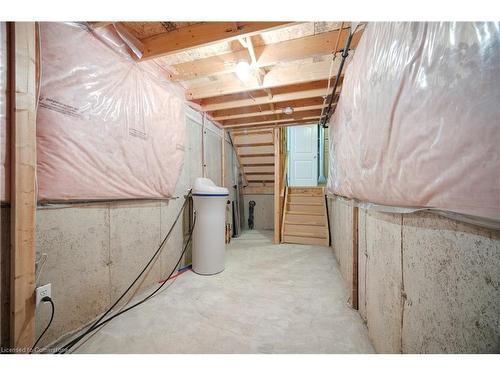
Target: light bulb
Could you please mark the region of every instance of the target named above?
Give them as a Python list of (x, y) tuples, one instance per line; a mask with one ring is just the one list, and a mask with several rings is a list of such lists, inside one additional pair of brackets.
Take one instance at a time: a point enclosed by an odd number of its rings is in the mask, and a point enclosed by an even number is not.
[(241, 60), (236, 64), (236, 68), (235, 70), (236, 74), (240, 80), (245, 81), (247, 81), (250, 75), (250, 69), (251, 71), (250, 65), (247, 61), (243, 60)]

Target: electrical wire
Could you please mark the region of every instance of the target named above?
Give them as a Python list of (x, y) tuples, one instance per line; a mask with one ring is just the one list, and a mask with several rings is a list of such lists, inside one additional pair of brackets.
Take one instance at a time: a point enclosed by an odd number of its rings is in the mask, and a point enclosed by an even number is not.
[[(105, 315), (104, 315), (89, 328), (85, 332), (81, 334), (70, 342), (62, 347), (54, 353), (58, 354), (62, 354), (66, 353), (76, 344), (88, 334), (106, 324), (117, 317), (147, 301), (157, 293), (169, 280), (179, 265), (184, 255), (191, 240), (193, 232), (196, 222), (196, 211), (194, 214), (193, 224), (189, 232), (189, 236), (184, 247), (182, 252), (177, 262), (168, 276), (154, 291), (144, 298), (138, 302), (122, 310), (111, 316), (103, 321), (101, 321)], [(113, 304), (113, 308), (117, 304), (120, 299), (126, 294), (126, 292)], [(175, 226), (176, 220), (171, 229)], [(111, 310), (109, 308), (106, 314)], [(126, 291), (130, 290), (130, 286)], [(166, 241), (164, 240), (162, 244)], [(183, 206), (184, 208), (185, 202)], [(147, 263), (149, 264), (151, 261)]]
[[(151, 264), (157, 257), (163, 248), (166, 242), (169, 238), (174, 228), (186, 206), (188, 202), (188, 199), (191, 195), (191, 189), (185, 198), (185, 200), (174, 221), (168, 232), (153, 255), (135, 279), (120, 296), (107, 311), (103, 314), (81, 335), (82, 337), (94, 330), (95, 327), (103, 320), (106, 315), (110, 313), (125, 296), (132, 288), (146, 271)], [(68, 345), (72, 343), (77, 339), (71, 341)]]
[(51, 298), (49, 297), (45, 297), (40, 301), (45, 302), (49, 302), (51, 305), (52, 310), (50, 319), (46, 327), (36, 341), (32, 347), (29, 353), (30, 354), (32, 354), (37, 345), (49, 328), (50, 327), (54, 317), (55, 311), (55, 306)]

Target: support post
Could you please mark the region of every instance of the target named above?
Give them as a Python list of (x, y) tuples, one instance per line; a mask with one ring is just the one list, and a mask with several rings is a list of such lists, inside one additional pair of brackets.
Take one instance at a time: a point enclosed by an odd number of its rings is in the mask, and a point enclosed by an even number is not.
[(281, 180), (280, 172), (280, 145), (279, 128), (275, 127), (273, 130), (274, 152), (274, 243), (279, 245), (280, 241), (280, 202), (280, 178)]
[(9, 34), (9, 53), (10, 107), (11, 147), (11, 268), (10, 289), (11, 293), (10, 308), (10, 344), (12, 348), (29, 349), (33, 345), (35, 337), (35, 224), (36, 202), (35, 178), (36, 168), (36, 33), (35, 22), (12, 22), (8, 24)]
[(359, 277), (358, 272), (358, 260), (359, 256), (358, 239), (358, 233), (359, 211), (358, 207), (353, 207), (352, 210), (352, 250), (353, 260), (352, 283), (351, 300), (353, 309), (358, 309), (358, 281)]
[(225, 137), (226, 133), (225, 130), (222, 130), (221, 151), (221, 186), (225, 186), (225, 172), (226, 174), (225, 167)]

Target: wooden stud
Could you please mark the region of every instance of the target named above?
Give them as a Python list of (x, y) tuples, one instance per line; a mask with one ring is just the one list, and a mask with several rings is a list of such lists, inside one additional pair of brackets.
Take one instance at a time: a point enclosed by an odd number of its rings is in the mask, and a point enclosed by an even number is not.
[(35, 334), (35, 231), (36, 197), (35, 183), (36, 167), (36, 46), (36, 27), (34, 22), (12, 22), (8, 24), (9, 46), (9, 66), (11, 89), (10, 96), (11, 156), (11, 256), (10, 343), (13, 348), (30, 349), (34, 342)]
[(353, 263), (352, 280), (351, 301), (353, 309), (358, 309), (358, 260), (359, 256), (358, 237), (359, 207), (352, 207), (352, 218), (353, 216), (352, 225), (352, 249)]
[(235, 40), (240, 37), (254, 35), (264, 31), (293, 24), (289, 22), (238, 22), (236, 27), (235, 22), (206, 22), (186, 27), (180, 28), (175, 30), (150, 37), (142, 40), (145, 50), (141, 60), (144, 60), (166, 55), (225, 41)]
[(224, 130), (222, 131), (221, 148), (221, 186), (225, 186), (225, 135), (226, 131)]
[(274, 243), (279, 245), (280, 241), (280, 184), (280, 150), (279, 133), (279, 129), (274, 129), (273, 133), (274, 143), (274, 173), (275, 177), (274, 190)]

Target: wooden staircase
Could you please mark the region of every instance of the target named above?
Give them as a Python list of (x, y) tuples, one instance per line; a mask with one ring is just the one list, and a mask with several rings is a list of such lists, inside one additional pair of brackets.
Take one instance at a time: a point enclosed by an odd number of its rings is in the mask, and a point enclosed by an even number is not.
[(275, 141), (272, 128), (265, 129), (234, 131), (231, 134), (232, 140), (241, 169), (244, 181), (246, 186), (244, 190), (245, 194), (273, 194), (274, 190), (274, 184), (276, 179), (275, 172)]
[(287, 187), (285, 195), (284, 210), (282, 225), (282, 243), (288, 243), (314, 245), (329, 246), (329, 230), (326, 205), (323, 187)]

